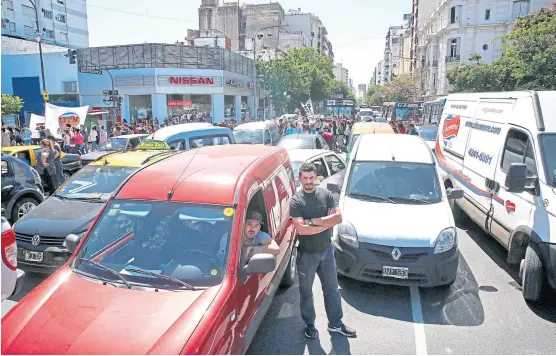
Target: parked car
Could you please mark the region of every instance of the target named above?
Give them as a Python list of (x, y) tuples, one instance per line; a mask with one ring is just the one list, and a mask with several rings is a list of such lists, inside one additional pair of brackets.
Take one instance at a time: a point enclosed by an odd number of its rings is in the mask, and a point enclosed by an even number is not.
[(235, 144), (233, 133), (231, 129), (224, 127), (214, 126), (209, 123), (187, 123), (169, 126), (160, 129), (147, 137), (148, 140), (163, 141), (167, 143), (172, 149), (179, 150), (189, 150), (194, 148), (198, 148), (206, 146)]
[(41, 182), (40, 176), (36, 170), (21, 160), (13, 156), (1, 155), (1, 199), (2, 215), (14, 222), (21, 218), (37, 207), (44, 199), (44, 191)]
[[(30, 146), (14, 146), (2, 147), (2, 153), (8, 155), (16, 157), (32, 167), (34, 167), (40, 154), (40, 146), (36, 145), (32, 145)], [(63, 175), (66, 180), (73, 174), (79, 170), (82, 166), (81, 157), (77, 154), (68, 154), (62, 151), (61, 158), (63, 166)]]
[(529, 301), (541, 301), (543, 288), (549, 285), (556, 290), (556, 197), (556, 121), (553, 116), (556, 109), (556, 91), (537, 92), (536, 91), (470, 94), (452, 94), (448, 96), (443, 112), (436, 143), (436, 155), (443, 178), (442, 184), (448, 187), (461, 187), (465, 193), (465, 197), (452, 206), (456, 222), (468, 216), (508, 251), (507, 263), (520, 265), (519, 274), (521, 278), (523, 297)]
[(68, 180), (50, 197), (35, 209), (17, 222), (14, 226), (18, 247), (18, 257), (20, 268), (30, 272), (47, 273), (53, 272), (66, 262), (70, 254), (63, 242), (70, 233), (83, 236), (115, 189), (133, 173), (140, 169), (172, 154), (170, 151), (144, 150), (137, 151), (116, 152), (105, 156), (86, 166)]
[(124, 151), (136, 148), (148, 135), (146, 134), (132, 134), (128, 135), (122, 135), (114, 137), (109, 138), (98, 146), (97, 150), (81, 156), (81, 160), (84, 165), (90, 164), (100, 158), (111, 153)]
[[(70, 261), (21, 300), (2, 321), (2, 354), (50, 353), (101, 354), (245, 354), (280, 284), (292, 285), (296, 274), (295, 231), (288, 213), (289, 202), (295, 191), (291, 164), (285, 149), (237, 144), (233, 151), (224, 146), (204, 147), (198, 150), (182, 152), (136, 172), (117, 190), (87, 234), (82, 237), (71, 235), (66, 238), (66, 246), (74, 252)], [(246, 261), (242, 236), (248, 210), (256, 210), (262, 214), (262, 230), (268, 233), (280, 247), (279, 255), (257, 254)], [(49, 335), (49, 342), (28, 342), (36, 339), (38, 327), (42, 335)]]
[[(426, 287), (441, 286), (448, 287), (455, 281), (458, 266), (459, 252), (457, 245), (457, 234), (453, 217), (451, 213), (449, 200), (461, 198), (464, 194), (461, 189), (445, 189), (437, 175), (434, 157), (430, 149), (419, 137), (407, 135), (385, 134), (381, 135), (362, 135), (353, 146), (353, 156), (348, 165), (346, 183), (341, 189), (332, 182), (327, 185), (331, 191), (340, 193), (339, 205), (342, 212), (343, 222), (334, 228), (333, 241), (338, 273), (357, 280), (384, 284), (411, 285)], [(401, 217), (403, 223), (392, 223), (396, 217)]]
[(23, 278), (25, 273), (21, 270), (17, 269), (17, 247), (15, 235), (7, 219), (3, 215), (1, 218), (1, 252), (2, 256), (1, 279), (1, 300), (2, 302), (9, 297), (17, 294), (23, 285)]
[(424, 125), (422, 126), (416, 127), (417, 130), (420, 137), (428, 144), (429, 148), (434, 151), (435, 149), (436, 144), (436, 140), (438, 133), (439, 126), (437, 125)]
[(351, 151), (358, 137), (362, 135), (369, 134), (389, 134), (394, 133), (393, 128), (389, 124), (385, 123), (380, 123), (370, 122), (366, 123), (358, 122), (353, 125), (349, 139), (347, 147), (346, 162), (349, 162), (350, 158)]
[(288, 151), (289, 156), (292, 163), (297, 190), (301, 190), (302, 188), (298, 180), (300, 166), (304, 163), (313, 163), (317, 170), (317, 179), (325, 188), (329, 182), (335, 183), (342, 188), (346, 172), (346, 164), (344, 160), (334, 152), (329, 150), (316, 150), (296, 149)]
[(235, 127), (233, 133), (235, 138), (235, 142), (239, 144), (260, 144), (276, 146), (282, 137), (282, 135), (277, 125), (271, 121), (262, 121), (260, 122), (252, 122), (241, 124)]
[(308, 149), (312, 150), (317, 149), (329, 150), (330, 148), (324, 139), (320, 135), (314, 134), (293, 134), (289, 135), (283, 136), (277, 146), (282, 147), (287, 150), (298, 149)]

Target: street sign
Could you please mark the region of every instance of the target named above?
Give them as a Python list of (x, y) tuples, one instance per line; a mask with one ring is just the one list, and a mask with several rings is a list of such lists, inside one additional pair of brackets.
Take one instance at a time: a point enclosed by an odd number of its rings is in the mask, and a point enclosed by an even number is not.
[(50, 100), (49, 99), (49, 92), (46, 90), (44, 90), (42, 94), (43, 94), (43, 99), (46, 101)]
[(112, 94), (112, 91), (110, 90), (103, 90), (103, 95), (107, 96)]
[(112, 101), (111, 101), (106, 98), (104, 100), (103, 98), (103, 102), (105, 105), (109, 105), (112, 104)]
[(80, 67), (79, 72), (87, 74), (91, 74), (102, 75), (103, 73), (103, 71), (101, 70), (91, 69), (81, 68)]
[(113, 93), (113, 95), (118, 96), (118, 90), (114, 90)]

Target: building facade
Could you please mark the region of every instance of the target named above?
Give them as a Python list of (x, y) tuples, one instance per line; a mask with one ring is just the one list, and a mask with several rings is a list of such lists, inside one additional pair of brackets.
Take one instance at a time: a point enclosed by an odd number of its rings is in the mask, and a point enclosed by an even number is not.
[[(2, 36), (6, 36), (36, 41), (39, 36), (43, 43), (72, 48), (83, 48), (89, 46), (89, 39), (86, 0), (33, 0), (35, 8), (29, 0), (2, 0)], [(37, 14), (38, 16), (38, 29), (37, 29)]]
[(371, 79), (370, 86), (376, 85), (380, 86), (384, 84), (383, 79), (384, 79), (383, 72), (383, 65), (384, 61), (382, 59), (375, 67), (373, 71), (373, 74)]
[[(108, 120), (114, 122), (119, 117), (129, 122), (138, 119), (152, 118), (161, 122), (166, 119), (192, 113), (203, 116), (206, 121), (215, 123), (228, 119), (234, 119), (241, 122), (241, 113), (248, 108), (250, 113), (254, 113), (254, 85), (253, 80), (254, 62), (250, 59), (222, 48), (194, 47), (179, 45), (153, 44), (105, 47), (82, 49), (78, 51), (78, 69), (87, 71), (102, 70), (102, 74), (78, 74), (80, 86), (81, 102), (96, 110), (111, 111)], [(113, 109), (114, 105), (103, 95), (103, 91), (112, 89), (112, 77), (115, 90), (122, 99), (121, 107)]]
[(446, 73), (460, 63), (469, 64), (469, 58), (471, 54), (478, 53), (483, 63), (491, 63), (502, 57), (503, 49), (500, 43), (500, 37), (508, 33), (518, 17), (523, 16), (543, 7), (548, 7), (552, 4), (547, 0), (441, 0), (428, 18), (424, 20), (421, 27), (418, 31), (416, 53), (418, 60), (415, 68), (421, 71), (424, 95), (430, 97), (446, 95), (450, 91)]
[(412, 0), (412, 5), (411, 24), (410, 29), (411, 33), (410, 56), (411, 60), (410, 69), (413, 73), (413, 68), (415, 68), (417, 62), (416, 49), (418, 45), (418, 30), (426, 19), (430, 16), (432, 12), (435, 8), (438, 0)]

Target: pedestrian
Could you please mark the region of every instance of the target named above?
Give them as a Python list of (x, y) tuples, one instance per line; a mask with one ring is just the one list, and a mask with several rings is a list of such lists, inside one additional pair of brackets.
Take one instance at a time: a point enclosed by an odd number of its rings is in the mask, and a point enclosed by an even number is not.
[(3, 147), (7, 147), (11, 146), (11, 139), (9, 131), (4, 127), (2, 127), (1, 132), (1, 146)]
[(53, 135), (49, 135), (47, 138), (52, 144), (53, 147), (55, 151), (54, 161), (55, 171), (56, 169), (55, 176), (55, 182), (56, 189), (61, 185), (63, 184), (65, 180), (63, 172), (63, 164), (61, 158), (61, 153), (62, 151), (60, 146)]
[(87, 154), (89, 152), (88, 148), (89, 138), (89, 134), (85, 126), (86, 125), (80, 125), (80, 133), (83, 137), (83, 142), (81, 146), (81, 150), (83, 154)]
[(401, 123), (398, 123), (398, 133), (401, 134), (405, 134), (406, 130), (403, 124), (404, 123), (399, 122)]
[(343, 314), (337, 276), (337, 272), (333, 249), (331, 242), (333, 226), (342, 223), (342, 216), (334, 197), (332, 193), (326, 189), (315, 186), (317, 171), (315, 165), (311, 163), (303, 163), (299, 170), (299, 180), (302, 185), (302, 190), (295, 194), (290, 203), (290, 213), (297, 232), (297, 238), (299, 242), (298, 249), (297, 265), (299, 281), (300, 301), (301, 314), (305, 325), (304, 335), (312, 340), (318, 336), (318, 331), (315, 327), (315, 321), (316, 317), (312, 290), (315, 277), (318, 273), (322, 286), (329, 331), (339, 333), (348, 337), (356, 337), (356, 331), (348, 327), (342, 322)]
[(79, 128), (76, 127), (72, 130), (74, 130), (73, 134), (75, 146), (75, 150), (77, 154), (81, 155), (83, 154), (82, 149), (83, 144), (84, 142), (84, 138), (79, 129)]
[(43, 139), (40, 143), (40, 154), (34, 167), (37, 171), (41, 177), (41, 180), (43, 184), (44, 192), (48, 191), (51, 196), (55, 192), (56, 186), (54, 182), (56, 171), (56, 169), (54, 164), (55, 150), (51, 142), (47, 139)]
[(104, 126), (105, 125), (101, 125), (100, 127), (99, 144), (101, 144), (107, 140), (107, 132)]
[(412, 123), (411, 122), (408, 126), (408, 131), (405, 133), (409, 135), (414, 135), (418, 136), (419, 135), (416, 129), (415, 130), (415, 125)]
[(91, 131), (89, 134), (89, 142), (91, 145), (91, 147), (92, 151), (96, 151), (97, 147), (98, 137), (98, 132), (96, 128), (96, 126), (92, 126)]
[(26, 146), (31, 144), (31, 132), (29, 128), (28, 127), (24, 127), (22, 137), (23, 135), (23, 142)]
[(66, 129), (63, 132), (63, 146), (66, 153), (70, 153), (71, 151), (71, 137), (70, 130)]

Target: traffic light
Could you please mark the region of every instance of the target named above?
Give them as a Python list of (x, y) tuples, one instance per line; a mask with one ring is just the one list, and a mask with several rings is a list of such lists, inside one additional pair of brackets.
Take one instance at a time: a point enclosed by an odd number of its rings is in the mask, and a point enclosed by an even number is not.
[(66, 56), (67, 57), (69, 58), (69, 63), (71, 64), (75, 64), (77, 61), (77, 50), (68, 49), (68, 52)]

